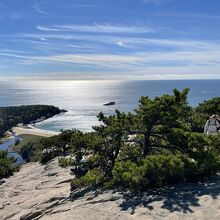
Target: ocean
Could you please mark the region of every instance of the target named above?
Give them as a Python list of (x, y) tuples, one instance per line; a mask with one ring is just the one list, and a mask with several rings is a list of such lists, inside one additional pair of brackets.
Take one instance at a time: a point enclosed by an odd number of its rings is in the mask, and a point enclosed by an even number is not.
[[(115, 109), (118, 109), (122, 111), (131, 111), (138, 106), (138, 101), (141, 96), (147, 96), (151, 97), (159, 96), (166, 93), (171, 94), (174, 88), (181, 89), (186, 88), (190, 88), (189, 99), (189, 103), (191, 106), (195, 106), (199, 103), (210, 98), (220, 96), (220, 80), (175, 80), (135, 81), (115, 81), (93, 80), (89, 81), (69, 80), (17, 80), (10, 79), (6, 80), (0, 80), (0, 106), (28, 105), (29, 104), (47, 104), (56, 106), (63, 109), (66, 109), (68, 112), (54, 117), (40, 123), (36, 124), (36, 127), (43, 129), (55, 131), (59, 131), (62, 129), (78, 129), (84, 131), (91, 131), (93, 125), (98, 125), (99, 123), (96, 117), (97, 114), (101, 111), (108, 115), (114, 113)], [(104, 106), (102, 105), (111, 101), (116, 102), (116, 105), (112, 106)]]

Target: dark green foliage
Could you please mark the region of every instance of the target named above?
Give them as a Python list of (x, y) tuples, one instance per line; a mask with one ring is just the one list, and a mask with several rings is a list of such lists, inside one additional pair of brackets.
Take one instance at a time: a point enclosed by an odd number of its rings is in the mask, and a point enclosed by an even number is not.
[(42, 149), (38, 148), (39, 144), (35, 142), (31, 142), (29, 143), (28, 143), (21, 147), (20, 152), (20, 156), (21, 154), (22, 158), (28, 162), (32, 161), (36, 161), (40, 160), (40, 158), (39, 154)]
[(43, 165), (44, 164), (58, 156), (62, 155), (62, 152), (59, 150), (55, 149), (51, 148), (53, 149), (44, 150), (42, 154), (41, 155), (40, 161)]
[(44, 137), (40, 136), (25, 134), (23, 134), (18, 136), (22, 139), (19, 140), (22, 140), (19, 144), (14, 146), (13, 149), (14, 151), (19, 152), (21, 149), (22, 148), (25, 146), (30, 144), (31, 143), (35, 144), (34, 143), (38, 144), (37, 143)]
[(15, 147), (16, 146), (20, 144), (20, 140), (18, 139), (16, 139), (15, 143)]
[(63, 131), (60, 135), (52, 137), (45, 139), (42, 140), (42, 144), (45, 149), (49, 149), (53, 147), (54, 148), (58, 151), (60, 151), (64, 154), (68, 151), (69, 147), (69, 144), (71, 140), (72, 136), (72, 135), (74, 131), (68, 130), (67, 131)]
[(220, 135), (212, 135), (214, 136), (209, 136), (209, 140), (211, 143), (211, 144), (215, 150), (217, 155), (220, 154)]
[(102, 137), (98, 135), (99, 134), (93, 132), (91, 133), (83, 133), (79, 131), (75, 131), (72, 136), (71, 143), (70, 145), (72, 150), (71, 152), (75, 157), (75, 159), (73, 163), (74, 166), (72, 170), (73, 170), (74, 174), (77, 178), (82, 176), (86, 174), (88, 171), (100, 166), (105, 166), (105, 161), (103, 161), (103, 157), (102, 152), (103, 141)]
[[(131, 113), (126, 114), (116, 111), (116, 115), (106, 117), (101, 113), (97, 116), (103, 125), (94, 127), (97, 134), (103, 139), (100, 143), (98, 152), (88, 145), (86, 146), (90, 154), (87, 160), (91, 164), (85, 163), (81, 177), (77, 175), (77, 179), (73, 181), (73, 186), (86, 186), (88, 183), (86, 176), (89, 173), (95, 168), (100, 170), (102, 175), (102, 183), (108, 186), (120, 186), (127, 187), (133, 190), (145, 190), (150, 187), (161, 186), (187, 181), (196, 181), (212, 175), (219, 171), (219, 154), (216, 154), (216, 147), (210, 137), (200, 133), (195, 133), (191, 131), (194, 125), (192, 121), (194, 110), (188, 106), (187, 99), (188, 90), (186, 89), (181, 92), (174, 90), (173, 95), (165, 95), (151, 99), (144, 97), (141, 98), (139, 107), (135, 110), (135, 114)], [(203, 125), (206, 120), (203, 117)]]
[(104, 174), (101, 169), (100, 171), (98, 168), (94, 168), (86, 173), (85, 175), (80, 178), (78, 178), (74, 179), (71, 183), (71, 188), (74, 189), (81, 187), (92, 186), (98, 186), (98, 185), (103, 183), (104, 178)]
[(19, 167), (16, 166), (12, 163), (15, 163), (16, 160), (13, 158), (9, 158), (7, 157), (8, 153), (7, 151), (0, 151), (0, 179), (5, 177), (9, 177), (7, 176), (12, 175), (14, 171), (18, 171)]
[(184, 178), (184, 164), (181, 159), (177, 156), (153, 155), (152, 156), (148, 156), (144, 159), (136, 163), (130, 161), (122, 162), (117, 162), (113, 170), (113, 177), (112, 182), (117, 186), (124, 186), (129, 188), (133, 190), (145, 190), (150, 187), (154, 187), (166, 185), (181, 182)]
[(212, 99), (204, 101), (204, 102), (199, 104), (198, 107), (195, 108), (192, 114), (191, 120), (192, 126), (192, 131), (197, 132), (203, 132), (204, 124), (204, 120), (208, 120), (211, 115), (216, 114), (220, 114), (220, 97), (217, 97)]
[(81, 187), (94, 186), (117, 187), (123, 187), (138, 191), (142, 191), (152, 187), (157, 187), (189, 181), (197, 181), (210, 177), (220, 171), (220, 135), (216, 136), (208, 136), (200, 132), (206, 121), (209, 114), (218, 113), (219, 109), (219, 98), (204, 102), (194, 109), (189, 106), (187, 101), (188, 89), (185, 89), (181, 92), (175, 89), (171, 95), (165, 95), (151, 99), (148, 97), (141, 97), (139, 105), (133, 112), (125, 113), (116, 110), (114, 115), (107, 116), (100, 112), (98, 118), (102, 125), (92, 127), (94, 131), (89, 133), (85, 133), (75, 130), (62, 132), (60, 135), (42, 140), (38, 145), (31, 145), (25, 149), (32, 158), (39, 158), (41, 162), (45, 162), (57, 156), (65, 156), (69, 155), (73, 159), (60, 158), (59, 161), (61, 167), (72, 166), (72, 171), (75, 177), (71, 184), (72, 190)]
[[(29, 141), (20, 147), (20, 154), (24, 160), (28, 161), (26, 162), (41, 161), (43, 157), (43, 151), (47, 148), (43, 146), (45, 145), (43, 144), (46, 139), (50, 140), (50, 138), (34, 138), (33, 140), (29, 139)], [(52, 156), (51, 159), (53, 159)], [(26, 138), (25, 136), (24, 138)]]
[(73, 164), (73, 159), (72, 158), (68, 158), (62, 157), (58, 159), (59, 163), (59, 166), (64, 168), (69, 166)]
[(142, 147), (142, 156), (146, 156), (153, 151), (160, 151), (160, 148), (172, 150), (172, 148), (175, 149), (172, 144), (173, 138), (172, 139), (173, 128), (180, 128), (185, 130), (189, 130), (187, 119), (189, 115), (190, 109), (187, 104), (187, 95), (188, 91), (186, 88), (182, 93), (174, 89), (174, 95), (164, 95), (160, 97), (155, 97), (154, 99), (150, 99), (147, 97), (143, 97), (141, 98), (139, 107), (135, 110), (136, 114), (134, 115), (129, 115), (130, 118), (133, 118), (133, 120), (130, 119), (129, 127), (127, 129), (129, 134), (136, 135), (136, 138), (132, 140), (138, 144)]
[(202, 103), (199, 104), (198, 107), (195, 108), (195, 111), (199, 113), (204, 114), (208, 117), (211, 115), (215, 114), (219, 114), (220, 112), (220, 97), (218, 97), (208, 100), (206, 100)]
[(209, 177), (219, 171), (220, 164), (219, 155), (217, 158), (213, 153), (208, 152), (202, 160), (195, 160), (182, 155), (154, 155), (148, 156), (144, 159), (136, 163), (130, 161), (122, 162), (117, 162), (113, 170), (113, 174), (112, 183), (113, 186), (122, 186), (127, 187), (132, 190), (139, 191), (147, 190), (149, 188), (155, 187), (159, 187), (182, 182), (191, 181), (197, 181), (202, 179), (206, 177)]
[(75, 131), (75, 130), (72, 131), (68, 130), (64, 131), (59, 135), (47, 138), (41, 138), (40, 140), (36, 140), (26, 144), (25, 145), (21, 147), (20, 152), (23, 158), (27, 160), (27, 162), (32, 161), (39, 161), (43, 163), (47, 163), (50, 160), (58, 156), (63, 156), (67, 155), (70, 148), (69, 146), (71, 141), (72, 136)]
[(64, 110), (60, 110), (60, 109), (53, 106), (41, 105), (28, 105), (26, 106), (0, 107), (0, 137), (2, 137), (6, 131), (10, 129), (20, 123), (27, 124), (32, 122), (33, 123), (37, 120), (42, 118), (46, 119), (58, 114), (62, 112)]

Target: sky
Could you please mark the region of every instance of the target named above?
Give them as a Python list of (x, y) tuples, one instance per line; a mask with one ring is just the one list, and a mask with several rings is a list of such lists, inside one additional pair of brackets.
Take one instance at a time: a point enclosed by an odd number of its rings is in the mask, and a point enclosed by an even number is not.
[(214, 0), (61, 0), (0, 0), (0, 77), (15, 76), (38, 77), (59, 77), (80, 78), (131, 79), (209, 79), (220, 78), (220, 0)]

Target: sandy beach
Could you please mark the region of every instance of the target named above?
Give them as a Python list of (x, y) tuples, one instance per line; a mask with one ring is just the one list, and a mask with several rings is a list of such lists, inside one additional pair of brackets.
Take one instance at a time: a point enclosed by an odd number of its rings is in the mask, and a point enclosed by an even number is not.
[(59, 134), (59, 132), (50, 131), (46, 130), (39, 129), (34, 127), (30, 125), (27, 126), (15, 127), (12, 128), (12, 130), (16, 136), (23, 135), (32, 135), (44, 137), (51, 137)]

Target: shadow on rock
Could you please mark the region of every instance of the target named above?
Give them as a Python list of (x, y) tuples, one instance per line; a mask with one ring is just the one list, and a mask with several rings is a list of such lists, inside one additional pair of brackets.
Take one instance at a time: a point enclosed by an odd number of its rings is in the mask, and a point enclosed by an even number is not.
[[(106, 191), (92, 187), (85, 188), (80, 190), (76, 190), (71, 193), (70, 198), (71, 202), (81, 198), (86, 198), (86, 204), (94, 204), (107, 202), (119, 200), (118, 201), (119, 206), (122, 211), (126, 211), (131, 210), (131, 214), (134, 214), (137, 208), (142, 207), (152, 210), (159, 207), (167, 210), (171, 212), (193, 213), (192, 207), (200, 207), (199, 201), (199, 197), (207, 195), (215, 199), (220, 195), (220, 177), (218, 176), (206, 182), (195, 183), (181, 184), (175, 186), (167, 187), (162, 188), (154, 190), (150, 190), (146, 193), (133, 193), (128, 191), (122, 190), (116, 190)], [(109, 194), (107, 195), (103, 197), (103, 194)], [(102, 195), (102, 198), (98, 197)]]

